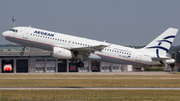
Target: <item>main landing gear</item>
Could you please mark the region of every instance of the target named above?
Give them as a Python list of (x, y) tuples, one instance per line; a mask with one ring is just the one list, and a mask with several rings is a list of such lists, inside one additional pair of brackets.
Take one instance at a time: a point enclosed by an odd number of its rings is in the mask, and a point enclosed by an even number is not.
[(22, 53), (21, 51), (20, 54), (22, 57), (24, 54), (25, 47), (23, 47), (22, 49)]
[(77, 63), (77, 67), (81, 67), (80, 68), (84, 67), (84, 63), (80, 60), (82, 59), (78, 59)]

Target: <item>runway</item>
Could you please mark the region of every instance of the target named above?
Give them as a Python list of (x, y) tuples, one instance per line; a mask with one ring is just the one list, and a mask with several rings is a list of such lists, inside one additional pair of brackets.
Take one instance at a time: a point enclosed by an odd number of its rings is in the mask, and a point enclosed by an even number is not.
[(0, 73), (0, 75), (173, 75), (175, 74), (171, 74), (170, 72), (71, 72), (65, 73), (61, 72), (63, 73), (57, 72), (59, 73)]
[(180, 90), (180, 88), (172, 88), (174, 87), (170, 88), (172, 87), (168, 88), (162, 87), (163, 88), (159, 87), (1, 87), (0, 90)]
[(3, 79), (1, 80), (6, 79), (23, 79), (21, 80), (26, 79), (58, 79), (56, 80), (65, 79), (180, 79), (180, 78), (164, 78), (160, 77), (154, 78), (143, 78), (145, 77), (132, 78), (122, 77), (124, 78), (121, 77), (119, 78), (0, 78), (0, 80)]

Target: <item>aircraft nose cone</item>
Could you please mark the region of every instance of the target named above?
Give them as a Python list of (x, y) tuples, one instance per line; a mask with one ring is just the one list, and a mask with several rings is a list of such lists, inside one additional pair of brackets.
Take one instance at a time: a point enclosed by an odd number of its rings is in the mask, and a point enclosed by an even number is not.
[(3, 31), (2, 36), (4, 39), (6, 37), (6, 33), (8, 32), (4, 32)]

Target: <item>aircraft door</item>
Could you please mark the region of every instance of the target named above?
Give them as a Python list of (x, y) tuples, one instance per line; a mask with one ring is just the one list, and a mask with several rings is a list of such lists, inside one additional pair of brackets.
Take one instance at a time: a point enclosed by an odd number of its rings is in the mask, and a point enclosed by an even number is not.
[(139, 51), (137, 53), (136, 61), (141, 62), (142, 53), (143, 52)]
[(29, 29), (30, 28), (26, 28), (24, 29), (23, 38), (28, 39)]

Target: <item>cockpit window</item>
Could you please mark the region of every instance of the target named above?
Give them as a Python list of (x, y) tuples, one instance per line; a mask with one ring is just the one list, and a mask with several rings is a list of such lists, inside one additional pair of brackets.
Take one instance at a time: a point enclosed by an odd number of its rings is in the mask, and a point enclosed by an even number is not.
[(19, 31), (15, 29), (11, 29), (8, 31), (17, 32)]

